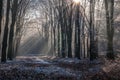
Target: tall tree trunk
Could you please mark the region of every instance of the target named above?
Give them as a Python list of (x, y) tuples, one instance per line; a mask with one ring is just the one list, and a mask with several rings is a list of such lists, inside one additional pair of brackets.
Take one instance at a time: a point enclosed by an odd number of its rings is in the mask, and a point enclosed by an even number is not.
[(72, 21), (73, 9), (72, 11), (73, 4), (71, 4), (70, 7), (69, 11), (70, 9), (70, 14), (68, 10), (69, 17), (68, 15), (68, 22), (67, 35), (67, 41), (68, 53), (68, 57), (71, 58), (72, 58), (72, 36), (73, 30), (71, 29), (73, 29), (72, 25)]
[(110, 59), (114, 59), (114, 55), (113, 44), (114, 30), (114, 25), (113, 27), (114, 19), (113, 18), (114, 14), (113, 16), (114, 12), (114, 0), (104, 0), (105, 2), (106, 15), (106, 19), (107, 31), (107, 41), (108, 39), (107, 48), (107, 58)]
[(65, 49), (66, 51), (66, 39), (65, 34), (66, 36), (65, 32), (65, 28), (64, 19), (65, 13), (64, 15), (64, 10), (65, 4), (64, 6), (64, 1), (62, 0), (62, 8), (60, 14), (61, 12), (60, 16), (60, 20), (61, 24), (60, 22), (61, 26), (61, 53), (63, 58), (67, 57), (66, 56), (65, 51), (66, 53)]
[(0, 0), (0, 37), (1, 35), (1, 24), (2, 26), (1, 22), (2, 24), (2, 18), (3, 6), (3, 0)]
[(9, 43), (8, 52), (7, 56), (9, 60), (12, 60), (14, 56), (14, 43), (13, 45), (14, 35), (15, 24), (15, 20), (13, 20), (13, 22), (10, 27), (9, 39)]
[(80, 10), (79, 12), (80, 6), (78, 5), (80, 4), (76, 5), (76, 14), (75, 27), (76, 27), (75, 30), (75, 57), (79, 59), (82, 58), (80, 56), (80, 52), (81, 48), (80, 50), (81, 45), (80, 42), (81, 44), (80, 39), (81, 41), (80, 36), (80, 32), (81, 34), (80, 29), (81, 20), (80, 17)]
[(95, 43), (94, 36), (95, 38), (94, 32), (95, 34), (94, 25), (94, 16), (95, 4), (95, 0), (90, 0), (90, 60), (92, 60), (96, 59), (95, 45)]
[(14, 56), (14, 43), (13, 45), (14, 37), (14, 32), (16, 20), (17, 14), (18, 4), (18, 0), (14, 0), (13, 2), (12, 9), (12, 22), (10, 26), (9, 40), (8, 54), (7, 56), (9, 60), (12, 60)]
[(65, 32), (63, 27), (61, 27), (61, 40), (62, 38), (61, 43), (61, 53), (63, 58), (65, 58), (66, 54), (65, 56), (65, 44), (66, 46), (65, 41)]
[(8, 30), (9, 20), (10, 6), (10, 0), (7, 0), (7, 6), (6, 17), (6, 21), (4, 31), (2, 45), (2, 51), (1, 58), (1, 62), (6, 62), (6, 56), (7, 46), (8, 34)]
[(57, 42), (58, 46), (57, 45), (58, 50), (57, 48), (58, 52), (58, 57), (62, 56), (61, 55), (60, 48), (60, 27), (58, 22), (58, 30), (57, 28), (58, 32), (57, 38), (58, 38)]

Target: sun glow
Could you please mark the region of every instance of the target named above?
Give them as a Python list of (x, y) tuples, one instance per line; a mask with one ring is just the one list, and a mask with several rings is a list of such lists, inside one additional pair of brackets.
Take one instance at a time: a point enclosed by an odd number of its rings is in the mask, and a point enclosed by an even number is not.
[(73, 2), (78, 3), (80, 3), (80, 0), (73, 0)]

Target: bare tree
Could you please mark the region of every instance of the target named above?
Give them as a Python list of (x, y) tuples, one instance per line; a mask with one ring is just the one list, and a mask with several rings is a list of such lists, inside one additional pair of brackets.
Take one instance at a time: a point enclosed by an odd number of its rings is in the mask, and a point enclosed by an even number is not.
[(10, 2), (12, 1), (8, 0), (7, 1), (7, 7), (6, 11), (7, 9), (6, 14), (6, 19), (5, 24), (3, 37), (2, 46), (1, 58), (1, 62), (6, 62), (7, 56), (6, 58), (7, 52), (7, 45), (8, 47), (7, 43), (8, 37), (8, 32), (9, 20), (10, 6)]
[(110, 59), (114, 59), (114, 55), (113, 44), (114, 30), (114, 25), (113, 27), (114, 19), (113, 17), (115, 16), (113, 16), (114, 12), (114, 0), (104, 0), (105, 4), (106, 15), (106, 19), (107, 33), (107, 42), (108, 40), (107, 47), (107, 58)]
[(1, 27), (2, 19), (3, 7), (3, 0), (0, 0), (0, 36), (1, 34)]

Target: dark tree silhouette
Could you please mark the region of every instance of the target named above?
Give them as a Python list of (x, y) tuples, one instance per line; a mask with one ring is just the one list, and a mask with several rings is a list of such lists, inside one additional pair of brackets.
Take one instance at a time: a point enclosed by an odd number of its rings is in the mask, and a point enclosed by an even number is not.
[(2, 44), (2, 48), (1, 57), (1, 62), (6, 62), (7, 56), (6, 58), (7, 52), (7, 44), (8, 36), (8, 32), (9, 20), (10, 6), (10, 2), (12, 1), (8, 0), (7, 1), (7, 7), (6, 11), (7, 9), (6, 14), (6, 18), (4, 32)]
[(114, 59), (114, 55), (113, 44), (114, 30), (114, 25), (113, 27), (114, 19), (114, 15), (113, 17), (114, 11), (114, 0), (104, 0), (105, 2), (106, 18), (107, 32), (107, 42), (108, 40), (107, 45), (107, 58), (110, 59)]
[(0, 36), (1, 34), (1, 24), (2, 26), (1, 22), (2, 24), (2, 19), (3, 7), (3, 0), (0, 0)]

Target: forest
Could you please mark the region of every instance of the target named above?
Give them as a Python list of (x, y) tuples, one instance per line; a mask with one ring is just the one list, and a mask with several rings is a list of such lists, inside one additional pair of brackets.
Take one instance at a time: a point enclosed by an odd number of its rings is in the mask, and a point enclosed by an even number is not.
[(120, 80), (120, 27), (120, 0), (0, 0), (0, 80)]

